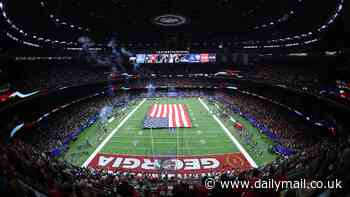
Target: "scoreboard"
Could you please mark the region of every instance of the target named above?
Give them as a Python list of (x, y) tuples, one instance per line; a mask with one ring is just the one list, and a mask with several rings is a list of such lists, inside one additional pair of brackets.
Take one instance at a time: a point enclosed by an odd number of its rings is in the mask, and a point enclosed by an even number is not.
[(131, 63), (142, 64), (167, 64), (188, 63), (215, 63), (216, 61), (216, 54), (214, 53), (191, 53), (187, 51), (158, 51), (154, 53), (142, 54), (137, 54), (134, 56), (130, 57), (130, 61)]

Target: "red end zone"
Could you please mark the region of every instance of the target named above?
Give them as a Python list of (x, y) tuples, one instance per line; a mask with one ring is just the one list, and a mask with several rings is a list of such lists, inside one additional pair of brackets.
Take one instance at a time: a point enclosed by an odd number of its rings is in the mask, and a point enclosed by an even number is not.
[(113, 154), (97, 154), (88, 166), (97, 169), (104, 169), (111, 171), (141, 173), (166, 173), (189, 174), (196, 174), (216, 172), (220, 172), (235, 169), (246, 170), (252, 168), (242, 153), (232, 153), (230, 154), (204, 156), (193, 156), (167, 157), (169, 156), (161, 157), (149, 157), (125, 155)]

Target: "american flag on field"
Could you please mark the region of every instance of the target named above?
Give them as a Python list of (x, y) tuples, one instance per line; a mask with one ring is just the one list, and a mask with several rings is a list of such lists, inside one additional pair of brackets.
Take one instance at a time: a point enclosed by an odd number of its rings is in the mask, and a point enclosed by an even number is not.
[(144, 120), (144, 128), (188, 128), (192, 127), (192, 124), (187, 110), (187, 106), (183, 104), (153, 104), (155, 105), (151, 106)]

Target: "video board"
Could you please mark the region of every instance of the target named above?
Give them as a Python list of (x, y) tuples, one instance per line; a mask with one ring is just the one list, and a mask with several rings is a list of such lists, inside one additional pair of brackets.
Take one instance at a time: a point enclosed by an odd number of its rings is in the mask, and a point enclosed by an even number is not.
[(212, 53), (194, 53), (184, 52), (180, 51), (182, 52), (160, 52), (145, 54), (137, 54), (134, 56), (129, 58), (131, 63), (144, 64), (168, 64), (187, 63), (194, 63), (192, 64), (201, 63), (215, 63), (216, 61), (216, 54)]

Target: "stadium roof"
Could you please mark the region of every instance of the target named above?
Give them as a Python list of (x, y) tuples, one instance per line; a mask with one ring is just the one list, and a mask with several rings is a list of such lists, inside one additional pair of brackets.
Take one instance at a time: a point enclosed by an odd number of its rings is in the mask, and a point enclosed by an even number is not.
[(196, 1), (184, 0), (106, 0), (98, 2), (91, 0), (74, 0), (70, 1), (54, 0), (33, 0), (29, 1), (11, 0), (0, 0), (2, 34), (6, 36), (6, 41), (16, 42), (33, 47), (59, 47), (66, 48), (79, 46), (77, 41), (80, 36), (88, 36), (104, 47), (111, 37), (116, 37), (119, 42), (128, 46), (178, 46), (236, 46), (246, 49), (258, 47), (267, 48), (292, 47), (317, 43), (324, 37), (326, 32), (335, 27), (342, 13), (344, 0), (327, 1), (311, 0), (282, 0), (278, 1), (258, 0), (243, 1), (225, 0)]

